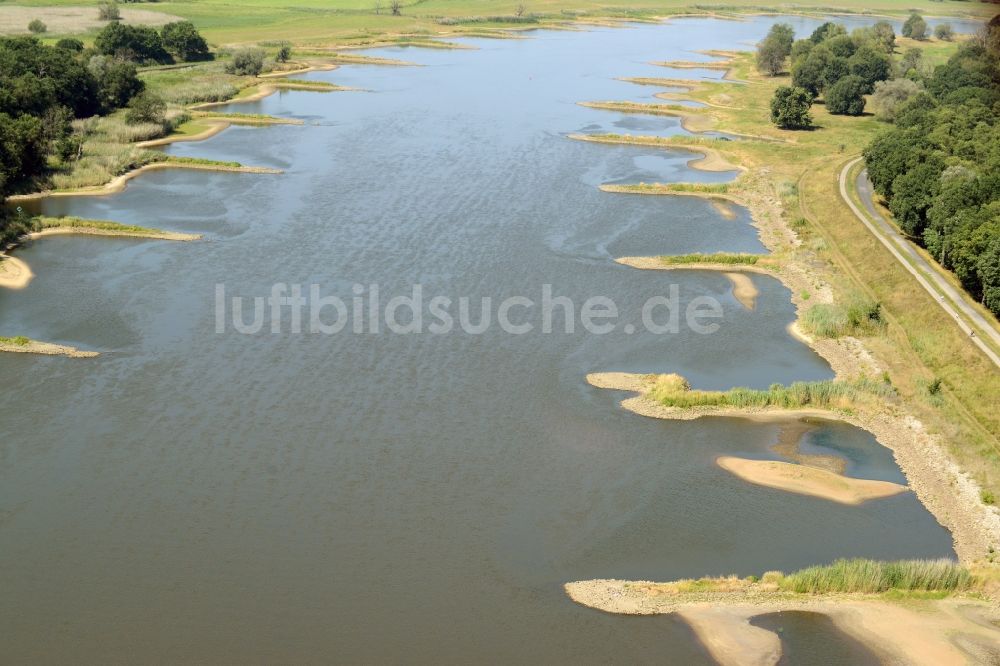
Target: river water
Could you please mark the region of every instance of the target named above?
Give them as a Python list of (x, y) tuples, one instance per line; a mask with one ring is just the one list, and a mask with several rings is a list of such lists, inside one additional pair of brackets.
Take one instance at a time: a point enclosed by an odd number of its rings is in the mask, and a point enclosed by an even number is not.
[[(852, 508), (747, 484), (714, 466), (717, 455), (770, 456), (781, 425), (719, 418), (677, 423), (641, 418), (618, 408), (624, 394), (589, 388), (583, 377), (594, 371), (679, 372), (700, 389), (831, 378), (828, 364), (784, 330), (795, 316), (788, 289), (768, 276), (751, 276), (760, 294), (752, 311), (735, 300), (726, 277), (705, 271), (645, 272), (616, 265), (613, 256), (704, 251), (765, 252), (743, 208), (725, 217), (708, 200), (608, 194), (595, 187), (603, 182), (724, 181), (735, 176), (690, 170), (691, 154), (582, 143), (565, 137), (574, 132), (682, 133), (675, 119), (634, 117), (579, 107), (578, 100), (652, 100), (653, 89), (616, 81), (620, 76), (719, 77), (717, 70), (667, 70), (648, 61), (705, 58), (693, 49), (745, 47), (763, 37), (775, 17), (738, 22), (696, 19), (622, 29), (533, 33), (525, 40), (461, 40), (476, 50), (380, 49), (371, 54), (416, 61), (421, 67), (351, 66), (307, 76), (365, 90), (333, 93), (287, 92), (228, 110), (300, 117), (305, 125), (230, 129), (206, 142), (174, 145), (169, 152), (282, 168), (282, 176), (165, 170), (141, 176), (119, 195), (46, 200), (43, 210), (205, 234), (197, 243), (61, 237), (28, 244), (17, 252), (38, 275), (26, 290), (0, 292), (0, 335), (25, 335), (103, 352), (91, 361), (0, 354), (0, 620), (3, 661), (381, 662), (386, 661), (707, 662), (708, 658), (683, 624), (670, 618), (621, 618), (579, 607), (564, 597), (562, 583), (589, 578), (657, 579), (789, 569), (845, 557), (953, 557), (950, 538), (910, 492)], [(266, 297), (275, 283), (315, 285), (350, 302), (353, 285), (378, 285), (384, 302), (420, 283), (424, 294), (473, 299), (524, 296), (540, 303), (543, 285), (579, 306), (592, 295), (612, 298), (622, 315), (612, 333), (566, 332), (558, 312), (554, 333), (511, 334), (493, 326), (481, 334), (295, 333), (284, 319), (276, 333), (239, 334), (228, 319), (217, 333), (216, 296)], [(894, 462), (867, 433), (841, 424), (818, 422), (802, 446), (846, 457), (849, 475), (897, 479)], [(724, 314), (715, 333), (656, 334), (642, 327), (640, 312), (648, 299), (669, 294), (674, 284), (681, 308), (702, 296), (717, 300)], [(818, 625), (792, 622), (787, 639), (806, 652)], [(799, 35), (819, 24), (815, 19), (793, 18)], [(538, 310), (516, 309), (519, 322)]]

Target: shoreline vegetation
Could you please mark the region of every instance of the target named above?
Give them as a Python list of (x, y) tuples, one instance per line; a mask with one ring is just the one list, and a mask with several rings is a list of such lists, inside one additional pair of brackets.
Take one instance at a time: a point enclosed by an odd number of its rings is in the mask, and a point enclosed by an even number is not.
[[(722, 159), (744, 165), (743, 174), (734, 182), (720, 185), (666, 184), (602, 185), (601, 190), (625, 194), (683, 195), (726, 200), (746, 207), (770, 255), (756, 260), (721, 255), (713, 262), (710, 254), (676, 257), (621, 257), (617, 262), (643, 269), (698, 269), (772, 274), (791, 290), (798, 317), (788, 330), (827, 360), (837, 376), (833, 386), (846, 386), (864, 377), (888, 377), (886, 366), (869, 352), (865, 343), (885, 337), (884, 328), (897, 322), (872, 299), (861, 309), (851, 303), (853, 297), (825, 266), (827, 246), (809, 226), (816, 223), (801, 200), (802, 171), (789, 188), (773, 166), (780, 162), (779, 151), (795, 149), (809, 159), (808, 149), (789, 142), (794, 132), (776, 132), (762, 121), (750, 122), (738, 99), (753, 98), (762, 76), (750, 85), (684, 82), (688, 95), (680, 98), (701, 102), (715, 100), (725, 88), (726, 104), (736, 110), (696, 109), (684, 107), (684, 115), (711, 115), (715, 121), (737, 119), (736, 129), (747, 127), (768, 133), (759, 140), (711, 142)], [(940, 432), (929, 431), (912, 413), (914, 395), (910, 379), (904, 395), (886, 382), (894, 394), (891, 406), (870, 402), (866, 409), (844, 403), (839, 410), (819, 409), (812, 403), (778, 406), (735, 407), (720, 399), (716, 405), (667, 406), (650, 398), (651, 389), (645, 376), (620, 373), (595, 373), (586, 378), (594, 386), (639, 393), (621, 404), (626, 409), (650, 417), (690, 419), (708, 415), (787, 421), (793, 417), (816, 416), (837, 418), (867, 430), (890, 450), (923, 505), (950, 531), (961, 562), (992, 561), (992, 554), (1000, 539), (1000, 519), (994, 509), (982, 501), (983, 488), (959, 467), (943, 449)], [(626, 143), (698, 150), (706, 138), (664, 139), (660, 137), (606, 136), (573, 138), (605, 143)], [(744, 54), (730, 62), (749, 80), (754, 79), (750, 54)], [(598, 108), (619, 111), (638, 108), (631, 103), (602, 103)], [(798, 203), (803, 209), (803, 219), (788, 219)], [(707, 122), (699, 127), (724, 131), (732, 128)], [(668, 115), (680, 115), (675, 108), (660, 109)], [(884, 344), (875, 347), (884, 354)], [(828, 154), (821, 159), (829, 166)]]

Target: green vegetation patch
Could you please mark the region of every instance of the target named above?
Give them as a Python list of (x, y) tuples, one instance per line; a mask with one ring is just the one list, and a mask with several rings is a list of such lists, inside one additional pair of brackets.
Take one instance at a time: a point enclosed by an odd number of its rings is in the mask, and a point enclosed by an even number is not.
[(715, 253), (711, 254), (701, 253), (690, 253), (692, 254), (672, 255), (662, 255), (660, 258), (663, 263), (669, 265), (700, 264), (756, 265), (763, 256), (759, 255), (740, 253)]
[(959, 591), (971, 589), (974, 581), (972, 574), (958, 563), (946, 559), (923, 560), (880, 561), (856, 558), (837, 560), (829, 565), (809, 567), (783, 577), (778, 582), (780, 589), (800, 593), (818, 594), (831, 593), (884, 593), (890, 590), (912, 592)]
[(816, 304), (804, 312), (802, 320), (803, 326), (806, 330), (820, 337), (835, 338), (850, 335), (873, 335), (882, 332), (886, 326), (880, 303), (865, 296), (856, 295), (843, 304)]
[(19, 346), (27, 346), (31, 341), (30, 339), (24, 336), (8, 337), (4, 337), (0, 336), (0, 344), (7, 344)]
[(852, 380), (834, 380), (803, 382), (796, 382), (790, 385), (772, 384), (768, 389), (757, 389), (738, 387), (724, 391), (692, 390), (686, 379), (676, 374), (666, 374), (655, 377), (649, 396), (658, 403), (668, 407), (686, 408), (701, 407), (764, 408), (771, 407), (787, 409), (807, 408), (840, 409), (849, 409), (869, 403), (881, 403), (896, 396), (896, 392), (890, 384), (864, 377)]

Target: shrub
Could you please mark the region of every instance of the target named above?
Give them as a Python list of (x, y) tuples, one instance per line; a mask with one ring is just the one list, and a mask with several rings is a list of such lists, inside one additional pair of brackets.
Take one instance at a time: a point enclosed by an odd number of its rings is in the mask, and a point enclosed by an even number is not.
[(117, 2), (114, 0), (107, 0), (98, 3), (98, 14), (99, 20), (106, 21), (116, 21), (120, 20), (120, 11)]
[(862, 78), (854, 75), (849, 75), (841, 79), (828, 90), (825, 96), (825, 101), (827, 109), (831, 114), (858, 116), (862, 114), (865, 106), (864, 96), (866, 84)]
[(819, 337), (836, 338), (848, 335), (870, 335), (880, 332), (885, 326), (879, 302), (860, 295), (854, 295), (844, 304), (816, 304), (803, 313), (803, 324), (806, 329)]
[(144, 123), (154, 123), (162, 125), (166, 109), (166, 105), (162, 98), (148, 91), (144, 91), (133, 97), (129, 102), (125, 117), (128, 124), (133, 125)]
[(986, 490), (982, 490), (980, 494), (981, 500), (984, 504), (990, 505), (994, 505), (996, 501), (995, 495), (992, 491)]
[(276, 62), (286, 63), (290, 59), (292, 51), (291, 45), (287, 43), (282, 43), (279, 47), (275, 57)]
[(813, 97), (803, 88), (787, 86), (781, 86), (776, 89), (774, 96), (770, 103), (771, 119), (776, 126), (786, 129), (804, 129), (812, 126), (812, 117), (809, 111)]
[(264, 51), (259, 48), (245, 48), (234, 52), (231, 61), (227, 63), (225, 68), (228, 73), (237, 75), (250, 76), (256, 76), (263, 70), (264, 56)]
[(33, 33), (38, 34), (43, 33), (47, 31), (47, 27), (45, 23), (38, 19), (33, 19), (28, 25), (28, 30)]
[(84, 45), (82, 41), (72, 38), (63, 38), (58, 40), (55, 46), (57, 48), (78, 53), (83, 51)]

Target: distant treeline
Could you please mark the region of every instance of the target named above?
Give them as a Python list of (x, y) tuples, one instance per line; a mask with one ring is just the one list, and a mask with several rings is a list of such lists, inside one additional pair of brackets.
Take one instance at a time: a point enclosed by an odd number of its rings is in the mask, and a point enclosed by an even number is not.
[(913, 83), (891, 113), (893, 128), (877, 137), (863, 152), (874, 189), (884, 198), (903, 231), (924, 247), (945, 267), (953, 271), (967, 290), (995, 314), (1000, 315), (1000, 119), (1000, 17), (994, 18), (981, 33), (959, 46), (958, 52), (931, 72), (914, 66), (905, 75)]

